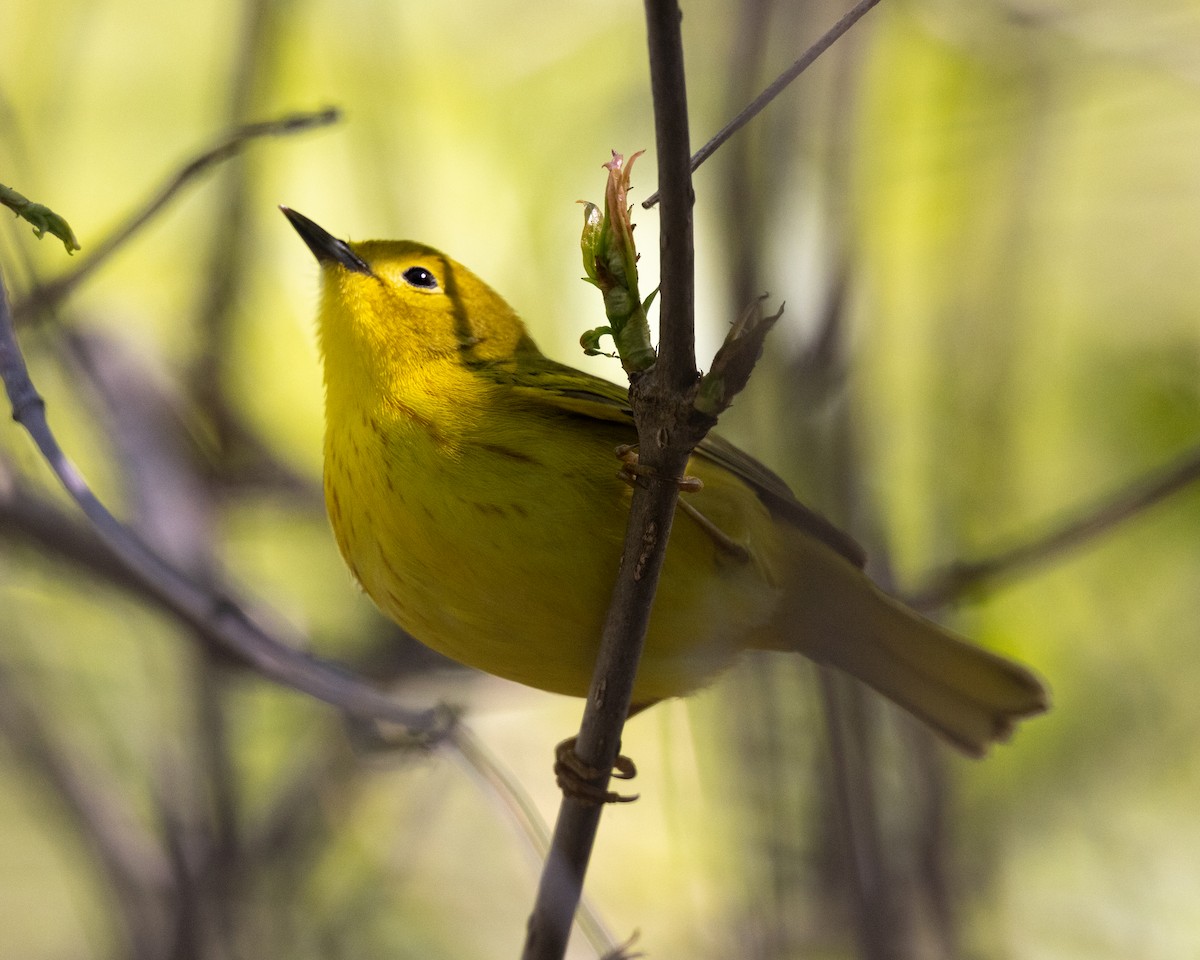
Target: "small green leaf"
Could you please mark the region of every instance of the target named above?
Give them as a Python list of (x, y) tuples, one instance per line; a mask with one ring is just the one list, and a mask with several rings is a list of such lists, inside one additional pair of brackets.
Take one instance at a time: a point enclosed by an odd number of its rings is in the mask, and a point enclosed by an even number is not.
[(603, 216), (598, 206), (588, 201), (579, 201), (585, 205), (584, 218), (584, 225), (581, 237), (581, 248), (584, 268), (587, 275), (585, 279), (595, 285), (599, 285), (597, 270), (597, 262), (600, 256), (600, 249), (603, 241), (602, 234)]
[(613, 336), (612, 328), (605, 326), (586, 331), (580, 336), (580, 344), (587, 356), (604, 356), (615, 357), (616, 354), (602, 350), (600, 346), (600, 339), (606, 335)]
[(0, 202), (12, 209), (19, 218), (23, 218), (32, 225), (34, 234), (40, 239), (48, 232), (62, 241), (68, 254), (80, 249), (80, 245), (67, 221), (46, 206), (29, 200), (12, 188), (0, 184)]
[(698, 411), (709, 416), (716, 417), (728, 407), (736, 395), (745, 387), (753, 368), (761, 354), (766, 335), (783, 313), (783, 304), (774, 315), (764, 316), (762, 305), (765, 295), (749, 305), (731, 326), (724, 342), (716, 354), (711, 368), (701, 379), (693, 405)]
[(710, 373), (702, 378), (693, 403), (694, 408), (701, 413), (714, 418), (718, 417), (726, 408), (724, 378)]

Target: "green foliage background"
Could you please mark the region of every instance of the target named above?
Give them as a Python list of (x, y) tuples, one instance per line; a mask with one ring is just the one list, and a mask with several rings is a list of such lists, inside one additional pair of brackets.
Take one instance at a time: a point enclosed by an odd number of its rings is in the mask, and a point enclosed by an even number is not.
[[(84, 247), (78, 261), (167, 175), (234, 123), (337, 104), (346, 118), (332, 129), (258, 144), (187, 192), (50, 318), (22, 331), (32, 370), (66, 446), (108, 502), (183, 564), (232, 576), (254, 610), (304, 631), (317, 650), (394, 681), (402, 699), (468, 704), (470, 722), (551, 816), (550, 746), (576, 726), (581, 705), (417, 660), (379, 621), (345, 575), (312, 492), (236, 480), (243, 455), (215, 414), (217, 396), (282, 465), (315, 484), (320, 469), (321, 387), (312, 333), (316, 267), (274, 206), (284, 202), (347, 238), (409, 236), (442, 247), (496, 285), (525, 316), (546, 353), (617, 378), (617, 362), (583, 358), (576, 338), (603, 319), (598, 296), (578, 279), (579, 198), (600, 199), (607, 150), (650, 149), (635, 174), (636, 197), (653, 189), (653, 140), (640, 5), (267, 1), (179, 6), (116, 1), (8, 0), (0, 20), (0, 180), (67, 216)], [(710, 357), (725, 323), (763, 289), (789, 304), (761, 367), (722, 429), (791, 479), (809, 502), (854, 527), (905, 591), (942, 565), (1029, 540), (1200, 444), (1200, 164), (1200, 8), (1194, 1), (976, 3), (888, 0), (697, 177), (700, 357)], [(0, 694), (0, 956), (515, 956), (536, 882), (536, 864), (494, 797), (447, 755), (364, 757), (330, 711), (208, 658), (179, 626), (18, 533), (6, 514), (0, 528)], [(977, 640), (1030, 662), (1049, 680), (1056, 706), (980, 765), (931, 750), (902, 718), (868, 704), (869, 780), (886, 853), (897, 957), (1183, 958), (1200, 942), (1200, 782), (1197, 631), (1200, 495), (1194, 486), (1055, 561), (979, 589), (943, 616)], [(762, 658), (684, 704), (664, 705), (630, 725), (624, 746), (639, 761), (641, 802), (607, 814), (589, 892), (618, 939), (638, 927), (651, 956), (838, 957), (857, 955), (817, 688), (809, 665)], [(827, 3), (685, 2), (693, 138), (698, 144), (843, 11)], [(47, 754), (85, 771), (147, 890), (133, 910), (46, 773)], [(21, 222), (0, 233), (0, 265), (16, 299), (69, 266), (57, 241), (34, 242)], [(15, 425), (0, 433), (0, 487), (52, 491), (48, 475)], [(176, 439), (162, 471), (149, 473), (113, 431), (130, 417)], [(848, 285), (836, 363), (821, 365), (808, 350), (837, 275)], [(108, 395), (82, 373), (73, 333), (128, 372)], [(646, 291), (655, 287), (656, 216), (637, 210)], [(51, 743), (34, 743), (16, 704), (28, 706)]]

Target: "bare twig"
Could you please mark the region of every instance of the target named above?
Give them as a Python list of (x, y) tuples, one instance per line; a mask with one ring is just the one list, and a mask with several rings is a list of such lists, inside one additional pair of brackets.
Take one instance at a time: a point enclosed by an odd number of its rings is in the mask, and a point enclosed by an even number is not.
[(14, 478), (6, 477), (0, 483), (0, 536), (7, 540), (18, 538), (27, 541), (43, 551), (55, 554), (77, 565), (89, 574), (105, 582), (157, 604), (159, 600), (157, 595), (149, 596), (142, 589), (142, 582), (123, 568), (113, 565), (111, 553), (89, 527), (70, 516), (48, 499), (27, 489)]
[[(621, 565), (604, 628), (600, 650), (575, 750), (585, 766), (604, 772), (594, 783), (606, 789), (632, 698), (634, 682), (679, 491), (672, 477), (682, 476), (689, 453), (711, 424), (711, 419), (698, 417), (692, 404), (697, 378), (694, 356), (692, 202), (680, 11), (676, 0), (645, 0), (659, 166), (659, 182), (664, 194), (660, 239), (662, 284), (660, 361), (633, 380), (630, 393), (638, 425), (640, 461), (649, 468), (651, 478), (634, 490)], [(564, 954), (599, 822), (602, 807), (564, 796), (529, 924), (523, 960), (559, 960)]]
[[(473, 732), (463, 724), (459, 724), (449, 736), (455, 748), (455, 756), (504, 807), (519, 834), (526, 839), (539, 861), (544, 861), (550, 849), (550, 832), (532, 799), (520, 783), (485, 746)], [(615, 939), (587, 897), (581, 897), (577, 919), (580, 928), (598, 955), (606, 955), (618, 948)]]
[(694, 388), (697, 375), (694, 342), (694, 297), (693, 190), (688, 156), (690, 147), (681, 26), (682, 13), (674, 0), (646, 0), (647, 30), (651, 64), (651, 89), (654, 105), (659, 194), (663, 197), (660, 215), (660, 273), (662, 292), (660, 303), (660, 358), (655, 374), (664, 388), (683, 394)]
[(544, 859), (548, 853), (550, 842), (549, 830), (532, 799), (513, 775), (503, 767), (473, 732), (459, 728), (450, 736), (456, 747), (458, 757), (467, 769), (500, 798), (507, 812), (519, 831), (526, 839), (539, 860)]
[(981, 560), (956, 562), (933, 574), (925, 585), (905, 598), (905, 602), (918, 609), (930, 609), (946, 604), (984, 582), (1017, 576), (1029, 568), (1052, 560), (1071, 550), (1085, 545), (1135, 517), (1172, 495), (1200, 480), (1200, 446), (1186, 453), (1170, 465), (1142, 478), (1088, 508), (1042, 536), (1001, 551)]
[(15, 307), (14, 313), (21, 320), (56, 307), (155, 216), (186, 186), (211, 167), (239, 154), (250, 142), (264, 137), (286, 135), (328, 125), (337, 121), (340, 115), (336, 108), (327, 108), (316, 112), (291, 114), (274, 120), (248, 124), (235, 130), (192, 159), (173, 175), (138, 209), (107, 237), (94, 245), (92, 254), (80, 262), (76, 268), (37, 288), (23, 301)]
[[(745, 108), (690, 158), (690, 168), (693, 172), (722, 145), (760, 112), (881, 0), (861, 0)], [(660, 193), (656, 192), (643, 201), (642, 207), (649, 209), (660, 201)]]
[(140, 541), (107, 510), (60, 447), (47, 422), (44, 402), (32, 382), (15, 336), (6, 290), (0, 281), (0, 377), (4, 380), (15, 419), (27, 430), (64, 487), (91, 522), (102, 544), (129, 574), (144, 584), (146, 590), (201, 636), (242, 659), (270, 679), (309, 694), (360, 718), (389, 720), (423, 734), (438, 733), (443, 715), (438, 711), (414, 711), (403, 708), (376, 689), (348, 675), (336, 665), (323, 662), (279, 641), (254, 625), (236, 603), (227, 596), (201, 588)]

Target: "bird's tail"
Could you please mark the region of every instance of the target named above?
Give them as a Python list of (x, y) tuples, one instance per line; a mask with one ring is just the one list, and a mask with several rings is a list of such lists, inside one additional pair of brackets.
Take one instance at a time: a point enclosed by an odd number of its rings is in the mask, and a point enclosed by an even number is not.
[[(787, 646), (858, 678), (921, 720), (961, 750), (973, 756), (982, 756), (993, 742), (1006, 740), (1019, 720), (1047, 709), (1047, 693), (1041, 682), (1024, 666), (966, 642), (877, 590), (858, 569), (829, 558), (842, 569), (824, 571), (810, 587), (802, 609), (793, 609), (792, 630), (778, 623), (777, 642), (782, 632), (792, 634)], [(814, 585), (823, 597), (813, 596)]]

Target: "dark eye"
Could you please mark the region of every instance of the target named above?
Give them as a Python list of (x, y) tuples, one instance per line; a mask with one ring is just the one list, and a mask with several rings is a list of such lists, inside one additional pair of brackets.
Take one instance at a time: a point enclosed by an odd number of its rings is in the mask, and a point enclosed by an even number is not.
[(437, 289), (439, 285), (436, 277), (426, 268), (419, 266), (414, 266), (407, 269), (403, 274), (403, 279), (410, 285), (422, 289), (432, 290)]

